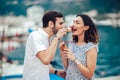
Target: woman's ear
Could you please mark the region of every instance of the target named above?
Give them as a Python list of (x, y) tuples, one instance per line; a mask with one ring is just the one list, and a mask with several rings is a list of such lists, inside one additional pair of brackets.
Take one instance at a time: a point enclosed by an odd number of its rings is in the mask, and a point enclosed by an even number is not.
[(89, 28), (89, 26), (85, 26), (85, 30), (88, 30)]
[(48, 26), (52, 27), (50, 28), (54, 27), (54, 25), (52, 21), (49, 21), (48, 24)]

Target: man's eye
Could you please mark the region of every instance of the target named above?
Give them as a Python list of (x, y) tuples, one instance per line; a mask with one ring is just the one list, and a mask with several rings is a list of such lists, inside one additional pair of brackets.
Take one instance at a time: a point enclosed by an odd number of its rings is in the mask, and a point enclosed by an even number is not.
[(62, 25), (64, 23), (62, 22), (58, 24)]

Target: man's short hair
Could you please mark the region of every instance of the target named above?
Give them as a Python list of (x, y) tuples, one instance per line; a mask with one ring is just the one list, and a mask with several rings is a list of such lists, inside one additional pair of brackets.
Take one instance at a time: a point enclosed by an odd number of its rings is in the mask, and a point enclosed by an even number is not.
[(46, 28), (48, 26), (48, 22), (51, 21), (55, 24), (57, 16), (58, 18), (62, 18), (63, 16), (63, 14), (59, 12), (55, 11), (49, 11), (45, 13), (42, 19), (43, 27), (44, 28)]

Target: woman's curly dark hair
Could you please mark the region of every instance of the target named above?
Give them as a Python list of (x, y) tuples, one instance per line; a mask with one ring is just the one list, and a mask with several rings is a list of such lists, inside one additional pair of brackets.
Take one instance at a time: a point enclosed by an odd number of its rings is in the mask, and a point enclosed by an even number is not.
[[(78, 14), (76, 17), (80, 16), (82, 19), (84, 23), (84, 26), (89, 26), (89, 28), (86, 32), (85, 30), (85, 38), (84, 39), (86, 43), (91, 42), (96, 43), (94, 44), (98, 43), (99, 39), (99, 37), (98, 32), (94, 23), (91, 18), (87, 15), (83, 14)], [(74, 42), (78, 42), (78, 37), (73, 35), (73, 40)]]

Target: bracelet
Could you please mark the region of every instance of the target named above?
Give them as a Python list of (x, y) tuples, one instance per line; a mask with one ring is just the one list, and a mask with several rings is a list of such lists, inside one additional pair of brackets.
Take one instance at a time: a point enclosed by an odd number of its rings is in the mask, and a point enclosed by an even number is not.
[(78, 58), (76, 58), (72, 61), (75, 62), (75, 60)]
[(61, 38), (57, 38), (59, 37), (55, 35), (55, 36), (59, 41), (60, 39)]
[(78, 66), (80, 63), (81, 62), (77, 59), (76, 58), (75, 62)]
[(59, 71), (55, 70), (54, 74), (57, 75), (57, 72)]

